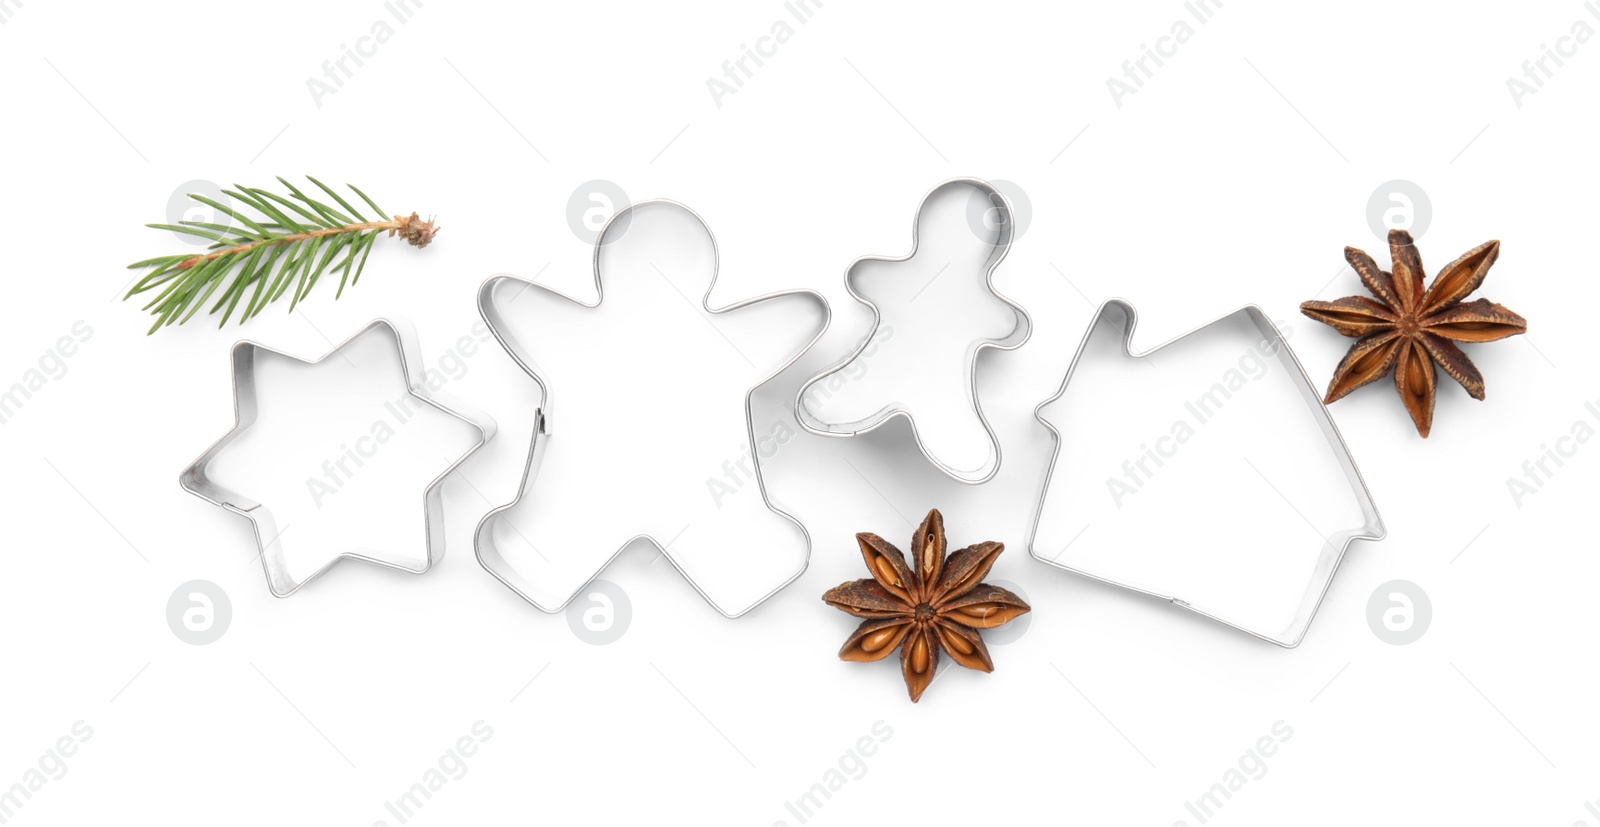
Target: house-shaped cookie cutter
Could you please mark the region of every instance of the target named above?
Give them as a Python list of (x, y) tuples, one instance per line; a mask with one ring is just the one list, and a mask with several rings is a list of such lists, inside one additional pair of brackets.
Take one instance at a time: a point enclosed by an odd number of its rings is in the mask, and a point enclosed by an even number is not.
[[(1344, 439), (1282, 332), (1260, 308), (1251, 304), (1142, 353), (1131, 348), (1137, 313), (1129, 302), (1111, 298), (1098, 309), (1057, 393), (1037, 407), (1035, 416), (1053, 435), (1054, 448), (1029, 535), (1030, 554), (1046, 564), (1165, 600), (1286, 648), (1300, 644), (1349, 545), (1356, 539), (1382, 540), (1386, 530)], [(1117, 442), (1114, 425), (1102, 429), (1075, 427), (1069, 420), (1111, 410), (1115, 417), (1143, 415), (1137, 405), (1108, 406), (1094, 383), (1073, 394), (1088, 361), (1156, 367), (1180, 373), (1195, 364), (1224, 365), (1219, 361), (1199, 361), (1198, 350), (1239, 356), (1238, 366), (1199, 376), (1192, 386), (1200, 389), (1181, 406), (1168, 406), (1170, 420), (1151, 415), (1148, 421), (1172, 426), (1143, 432), (1146, 439)], [(1146, 514), (1130, 514), (1128, 507), (1164, 487), (1165, 502), (1192, 506), (1201, 524), (1190, 524), (1168, 507), (1153, 508)], [(1330, 520), (1320, 501), (1296, 486), (1324, 486), (1336, 519), (1359, 519), (1327, 532), (1312, 519)], [(1109, 384), (1119, 392), (1152, 376), (1144, 366), (1133, 367)], [(1268, 427), (1234, 411), (1252, 404), (1272, 404)], [(1296, 441), (1275, 452), (1260, 449), (1280, 429)], [(1251, 391), (1250, 386), (1271, 374), (1276, 363), (1276, 391)], [(1095, 511), (1084, 503), (1108, 492), (1116, 506)], [(1282, 532), (1265, 537), (1263, 526), (1267, 518), (1283, 521)], [(1307, 526), (1322, 538), (1314, 556), (1293, 553), (1314, 543)], [(1182, 455), (1207, 450), (1217, 452), (1210, 462), (1200, 462)], [(1218, 473), (1235, 475), (1236, 487), (1211, 482)], [(1150, 379), (1159, 394), (1170, 392), (1170, 379)], [(1279, 586), (1276, 590), (1255, 588), (1253, 577)], [(1246, 447), (1223, 444), (1231, 433)], [(1169, 544), (1148, 542), (1168, 531)], [(1312, 480), (1311, 467), (1323, 472)]]

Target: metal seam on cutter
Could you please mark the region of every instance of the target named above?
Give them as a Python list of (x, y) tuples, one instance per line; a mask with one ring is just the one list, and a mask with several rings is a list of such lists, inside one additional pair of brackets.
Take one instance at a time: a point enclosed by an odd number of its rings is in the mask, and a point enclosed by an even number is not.
[[(842, 360), (807, 380), (801, 387), (794, 404), (797, 420), (807, 431), (821, 436), (852, 437), (867, 433), (896, 418), (904, 418), (909, 424), (920, 451), (940, 471), (959, 482), (975, 485), (987, 482), (997, 474), (1002, 462), (1001, 446), (981, 407), (977, 387), (976, 367), (979, 354), (986, 349), (1009, 351), (1022, 346), (1031, 336), (1032, 318), (1022, 307), (999, 292), (994, 285), (994, 273), (1005, 256), (1013, 239), (1014, 225), (1010, 203), (1004, 194), (985, 180), (964, 177), (946, 180), (924, 194), (913, 217), (911, 251), (901, 257), (865, 256), (857, 258), (845, 271), (845, 286), (853, 298), (872, 309), (873, 326), (862, 338), (861, 344)], [(1016, 324), (1011, 333), (1001, 339), (986, 339), (975, 342), (965, 366), (968, 402), (984, 430), (993, 451), (993, 461), (973, 476), (951, 467), (930, 453), (918, 430), (912, 413), (899, 404), (891, 405), (864, 419), (848, 423), (827, 423), (818, 419), (806, 409), (804, 402), (807, 392), (815, 385), (846, 368), (863, 354), (882, 325), (883, 315), (879, 306), (859, 293), (853, 283), (853, 273), (862, 262), (906, 262), (916, 256), (920, 246), (918, 235), (923, 212), (938, 193), (950, 187), (971, 187), (981, 192), (1001, 215), (997, 237), (983, 269), (984, 284), (991, 293), (1015, 312)]]
[[(379, 317), (321, 356), (310, 361), (247, 339), (234, 344), (231, 354), (235, 425), (180, 474), (179, 486), (198, 497), (251, 520), (269, 588), (276, 597), (288, 597), (344, 559), (351, 558), (416, 574), (426, 573), (443, 553), (443, 504), (439, 484), (492, 437), (496, 427), (492, 418), (439, 392), (429, 390), (413, 369), (422, 362), (414, 331), (408, 323)], [(279, 355), (308, 367), (326, 362), (354, 341), (376, 329), (386, 329), (393, 335), (407, 394), (472, 428), (479, 436), (469, 448), (429, 482), (424, 491), (425, 545), (424, 563), (420, 569), (358, 553), (341, 553), (303, 579), (281, 582), (274, 575), (270, 549), (278, 540), (279, 533), (269, 507), (212, 481), (207, 475), (207, 467), (240, 433), (253, 425), (258, 414), (254, 379), (256, 354), (263, 352)]]
[[(1096, 311), (1057, 392), (1035, 408), (1035, 418), (1050, 431), (1053, 444), (1051, 459), (1043, 480), (1028, 537), (1029, 554), (1040, 562), (1109, 584), (1169, 601), (1186, 609), (1285, 648), (1298, 647), (1315, 616), (1351, 543), (1359, 539), (1378, 541), (1386, 537), (1386, 529), (1348, 446), (1314, 385), (1280, 331), (1260, 307), (1252, 303), (1143, 352), (1135, 353), (1131, 345), (1138, 314), (1131, 303), (1115, 297), (1104, 302)], [(1367, 522), (1344, 539), (1330, 560), (1319, 560), (1319, 567), (1325, 565), (1329, 568), (1319, 589), (1313, 576), (1299, 610), (1306, 616), (1298, 637), (1284, 639), (1260, 630), (1248, 628), (1192, 606), (1180, 596), (1161, 593), (1075, 568), (1043, 555), (1035, 545), (1051, 483), (1055, 476), (1063, 442), (1061, 432), (1042, 416), (1045, 408), (1063, 397), (1103, 316), (1109, 307), (1120, 307), (1127, 316), (1127, 327), (1121, 334), (1121, 351), (1129, 358), (1140, 359), (1157, 353), (1238, 314), (1245, 314), (1260, 331), (1269, 334), (1294, 368), (1288, 373), (1319, 425), (1342, 468)]]
[[(805, 288), (768, 293), (713, 309), (709, 302), (720, 272), (720, 254), (713, 234), (703, 218), (690, 207), (669, 199), (657, 198), (634, 202), (613, 214), (595, 239), (592, 266), (597, 297), (591, 304), (540, 284), (508, 275), (494, 275), (482, 283), (478, 295), (479, 311), (495, 338), (520, 369), (536, 382), (540, 395), (530, 447), (515, 499), (486, 513), (475, 531), (476, 556), (485, 570), (535, 608), (547, 613), (559, 613), (607, 570), (626, 548), (642, 539), (652, 543), (704, 600), (725, 617), (738, 618), (765, 602), (803, 574), (809, 564), (812, 541), (808, 530), (795, 516), (777, 506), (769, 497), (758, 451), (751, 402), (755, 390), (797, 362), (826, 333), (831, 321), (831, 309), (822, 294)], [(551, 388), (521, 353), (494, 303), (492, 292), (499, 283), (513, 280), (593, 310), (605, 301), (599, 262), (608, 230), (639, 208), (652, 205), (669, 205), (685, 211), (702, 225), (712, 246), (712, 276), (699, 305), (710, 314), (724, 314), (771, 299), (793, 296), (813, 297), (822, 310), (822, 323), (818, 330), (794, 355), (749, 389), (744, 396), (746, 438), (751, 448), (758, 489), (766, 508), (797, 526), (805, 546), (805, 560), (793, 574), (747, 607), (731, 613), (713, 600), (672, 554), (663, 540), (647, 532), (628, 538), (592, 574), (557, 605), (543, 605), (514, 581), (522, 578), (499, 552), (492, 535), (493, 522), (525, 499), (537, 475), (551, 432)]]

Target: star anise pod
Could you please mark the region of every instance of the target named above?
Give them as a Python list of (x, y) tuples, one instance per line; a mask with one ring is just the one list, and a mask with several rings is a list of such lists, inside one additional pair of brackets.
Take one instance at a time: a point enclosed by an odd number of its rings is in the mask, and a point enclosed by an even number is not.
[(1444, 267), (1425, 292), (1423, 264), (1409, 233), (1391, 229), (1389, 236), (1393, 273), (1382, 271), (1365, 251), (1346, 246), (1345, 257), (1374, 297), (1354, 296), (1331, 302), (1309, 301), (1301, 305), (1302, 313), (1350, 337), (1359, 337), (1336, 369), (1324, 401), (1331, 404), (1361, 386), (1377, 381), (1394, 369), (1397, 389), (1418, 430), (1425, 439), (1430, 432), (1436, 397), (1436, 363), (1479, 401), (1485, 398), (1484, 378), (1456, 342), (1488, 342), (1527, 332), (1527, 320), (1501, 305), (1485, 299), (1462, 301), (1483, 283), (1499, 252), (1499, 241), (1483, 243)]
[(858, 533), (856, 537), (872, 578), (848, 582), (829, 590), (822, 599), (833, 607), (865, 619), (839, 652), (841, 660), (865, 662), (883, 660), (899, 646), (902, 669), (911, 699), (916, 702), (935, 676), (941, 649), (961, 666), (991, 673), (994, 666), (978, 630), (998, 627), (1031, 610), (1027, 604), (1008, 590), (981, 582), (1005, 547), (990, 540), (947, 554), (942, 514), (936, 509), (930, 511), (911, 539), (916, 566), (909, 566), (902, 552), (874, 533)]

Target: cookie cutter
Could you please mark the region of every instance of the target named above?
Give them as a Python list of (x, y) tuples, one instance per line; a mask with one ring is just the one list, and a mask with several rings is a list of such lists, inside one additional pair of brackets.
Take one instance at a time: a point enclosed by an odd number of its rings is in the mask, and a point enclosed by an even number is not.
[[(417, 370), (422, 361), (414, 330), (408, 323), (379, 317), (320, 357), (306, 360), (248, 339), (237, 342), (231, 352), (235, 426), (180, 473), (179, 484), (186, 492), (251, 520), (269, 589), (275, 597), (289, 597), (342, 559), (351, 558), (415, 574), (425, 573), (444, 554), (444, 511), (440, 483), (493, 436), (496, 426), (492, 418), (427, 387)], [(257, 374), (284, 370), (302, 371), (316, 368), (363, 346), (374, 336), (392, 341), (406, 391), (401, 400), (389, 400), (382, 408), (401, 425), (427, 410), (435, 410), (466, 426), (476, 434), (471, 445), (423, 488), (423, 515), (424, 541), (420, 555), (374, 548), (336, 553), (306, 574), (297, 573), (284, 551), (284, 536), (292, 524), (281, 525), (268, 505), (216, 479), (216, 467), (241, 440), (249, 439), (262, 411)], [(357, 438), (354, 449), (345, 448), (360, 462), (376, 453), (378, 442)], [(352, 476), (350, 460), (337, 454)], [(308, 476), (307, 489), (314, 489)]]
[[(1099, 307), (1057, 393), (1036, 407), (1035, 417), (1051, 432), (1054, 446), (1029, 535), (1030, 555), (1046, 564), (1167, 601), (1288, 649), (1300, 644), (1348, 548), (1356, 539), (1381, 540), (1387, 532), (1347, 444), (1283, 333), (1258, 306), (1248, 305), (1141, 353), (1131, 347), (1137, 312), (1127, 301), (1111, 298)], [(1162, 434), (1133, 447), (1105, 429), (1059, 428), (1051, 418), (1099, 409)], [(1102, 406), (1089, 372), (1112, 373), (1098, 362), (1131, 372), (1111, 377), (1110, 385), (1147, 405)], [(1098, 497), (1096, 469), (1109, 462), (1104, 486), (1117, 508), (1107, 517), (1080, 506)], [(1161, 374), (1191, 375), (1206, 369), (1180, 408), (1160, 408), (1187, 379), (1171, 380)], [(1289, 553), (1309, 525), (1321, 540), (1314, 557)], [(1210, 463), (1181, 462), (1189, 444), (1205, 445), (1222, 456)], [(1273, 409), (1265, 422), (1240, 416), (1241, 396)], [(1127, 507), (1156, 492), (1165, 485), (1148, 518)], [(1229, 437), (1243, 443), (1284, 442), (1277, 450), (1234, 450)], [(1270, 373), (1274, 360), (1280, 369), (1272, 391), (1250, 390)], [(1265, 503), (1241, 520), (1229, 510)], [(1155, 374), (1130, 371), (1140, 362), (1157, 367)], [(1255, 340), (1251, 348), (1237, 350), (1240, 334)], [(1220, 475), (1232, 475), (1237, 485), (1225, 485)], [(1275, 530), (1265, 528), (1268, 521), (1284, 523)], [(1075, 382), (1090, 384), (1074, 395)], [(1331, 533), (1320, 526), (1340, 522)], [(1217, 352), (1237, 359), (1213, 359)]]
[[(922, 454), (942, 472), (961, 483), (980, 484), (993, 478), (1001, 464), (1001, 447), (977, 397), (976, 370), (978, 356), (984, 349), (1015, 350), (1029, 339), (1033, 322), (1025, 310), (995, 289), (992, 275), (1006, 254), (1014, 236), (1012, 207), (1004, 194), (988, 182), (974, 178), (954, 178), (937, 185), (924, 196), (914, 216), (911, 252), (901, 257), (862, 256), (846, 268), (845, 284), (852, 297), (873, 310), (873, 326), (850, 355), (804, 382), (795, 401), (796, 418), (807, 431), (823, 436), (854, 437), (874, 430), (897, 418), (905, 419)], [(840, 387), (843, 403), (830, 391), (819, 406), (835, 405), (835, 410), (814, 411), (825, 381), (858, 368), (866, 371), (865, 354), (871, 345), (874, 374), (899, 378), (899, 385), (882, 389), (864, 376)], [(941, 337), (923, 318), (966, 321), (974, 329), (971, 338)], [(962, 375), (947, 371), (930, 381), (929, 373), (959, 360)], [(903, 271), (917, 278), (887, 279), (882, 271)], [(965, 397), (965, 404), (952, 409), (951, 399)], [(951, 268), (966, 280), (944, 277)], [(892, 338), (877, 335), (886, 328), (895, 330)], [(912, 269), (917, 264), (932, 275)]]
[[(592, 260), (594, 299), (590, 302), (536, 282), (505, 275), (492, 276), (479, 287), (478, 308), (493, 336), (540, 390), (531, 443), (515, 499), (485, 514), (474, 537), (478, 561), (489, 573), (541, 612), (559, 613), (633, 544), (643, 540), (654, 546), (713, 608), (729, 619), (749, 612), (800, 576), (809, 562), (811, 539), (803, 523), (772, 501), (763, 478), (751, 402), (756, 390), (801, 358), (826, 330), (832, 314), (823, 296), (809, 289), (774, 292), (713, 308), (709, 302), (720, 270), (716, 240), (701, 215), (674, 200), (654, 199), (630, 204), (610, 217), (596, 239)], [(707, 457), (706, 435), (698, 429), (722, 410), (698, 394), (669, 394), (727, 370), (757, 377), (739, 394), (740, 458), (707, 467), (718, 474), (735, 466), (748, 472), (739, 489), (753, 480), (760, 502), (727, 494), (742, 511), (729, 516), (718, 498), (714, 510), (694, 501), (700, 481), (685, 477), (675, 486), (652, 486), (636, 480), (624, 463), (598, 461), (594, 443), (620, 441), (630, 423), (612, 424), (627, 402), (644, 402), (651, 428), (659, 415), (671, 437), (647, 435), (640, 459), (658, 458), (673, 449), (696, 442), (679, 466)], [(810, 299), (820, 309), (820, 323), (798, 349), (786, 349), (770, 370), (761, 370), (726, 330), (747, 314), (786, 303), (790, 297)], [(762, 569), (762, 555), (755, 549), (736, 555), (719, 529), (740, 519), (754, 520), (763, 530), (776, 521), (797, 533), (799, 563), (766, 566), (754, 591), (715, 576), (723, 564)], [(510, 316), (519, 300), (540, 321), (531, 330), (560, 329), (541, 357), (559, 350), (588, 353), (644, 341), (648, 350), (620, 360), (600, 386), (595, 373), (542, 367), (514, 331), (520, 326)], [(673, 279), (680, 267), (637, 254), (666, 229), (665, 239), (693, 247), (687, 257), (710, 275), (699, 302)], [(717, 355), (700, 364), (681, 362), (670, 346), (707, 333), (702, 325), (681, 318), (689, 310), (722, 336), (704, 335)], [(600, 399), (621, 383), (634, 397), (609, 404)], [(511, 520), (513, 509), (537, 509), (521, 528)], [(596, 513), (596, 501), (617, 504), (622, 513)], [(518, 293), (502, 302), (495, 294), (513, 285)], [(739, 328), (772, 339), (770, 327)], [(616, 525), (611, 539), (590, 539)], [(716, 497), (717, 489), (708, 475), (704, 489)], [(562, 389), (560, 414), (554, 404), (557, 387)], [(738, 548), (765, 548), (761, 543), (738, 543)], [(614, 373), (626, 369), (626, 382)], [(726, 393), (727, 410), (735, 395)]]

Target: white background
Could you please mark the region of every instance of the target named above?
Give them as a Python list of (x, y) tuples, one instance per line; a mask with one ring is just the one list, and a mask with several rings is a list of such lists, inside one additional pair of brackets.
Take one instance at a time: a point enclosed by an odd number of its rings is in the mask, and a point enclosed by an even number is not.
[[(893, 732), (809, 823), (972, 822), (1002, 817), (1093, 824), (1199, 824), (1188, 808), (1282, 720), (1294, 733), (1212, 818), (1223, 824), (1469, 823), (1597, 824), (1592, 595), (1599, 568), (1581, 508), (1592, 508), (1600, 449), (1584, 446), (1518, 507), (1505, 483), (1581, 420), (1597, 389), (1585, 307), (1594, 301), (1594, 112), (1600, 45), (1582, 44), (1519, 108), (1505, 81), (1591, 14), (1575, 0), (1527, 5), (1228, 2), (1120, 108), (1105, 83), (1188, 12), (1179, 4), (868, 4), (831, 0), (719, 108), (705, 82), (788, 12), (780, 3), (426, 4), (319, 106), (306, 84), (389, 12), (379, 3), (7, 3), (0, 26), (0, 221), (6, 245), (0, 386), (19, 380), (80, 319), (94, 334), (0, 431), (6, 525), (0, 786), (20, 782), (80, 719), (94, 732), (7, 824), (222, 818), (232, 823), (399, 823), (387, 809), (481, 720), (493, 732), (412, 823), (800, 823), (788, 808), (880, 722)], [(227, 351), (242, 334), (311, 357), (381, 314), (411, 318), (431, 363), (473, 325), (475, 286), (498, 271), (580, 286), (591, 252), (566, 226), (567, 197), (589, 179), (614, 180), (632, 197), (672, 196), (702, 213), (722, 244), (721, 301), (797, 286), (825, 292), (834, 326), (807, 359), (775, 383), (777, 396), (850, 349), (871, 319), (843, 290), (842, 271), (856, 255), (905, 253), (916, 199), (954, 174), (1015, 181), (1031, 200), (1032, 217), (996, 281), (1035, 317), (1031, 343), (981, 363), (981, 396), (1007, 451), (1000, 477), (974, 490), (942, 480), (899, 433), (852, 441), (796, 436), (769, 465), (769, 482), (816, 540), (806, 575), (743, 620), (725, 621), (643, 548), (605, 574), (631, 597), (633, 624), (615, 644), (594, 647), (493, 580), (472, 559), (471, 526), (514, 491), (534, 389), (499, 351), (481, 349), (449, 391), (495, 413), (502, 434), (446, 485), (448, 557), (422, 577), (346, 562), (286, 601), (268, 595), (246, 521), (180, 491), (176, 473), (232, 423)], [(1358, 292), (1340, 252), (1349, 243), (1387, 259), (1366, 218), (1369, 195), (1393, 178), (1418, 183), (1433, 205), (1421, 250), (1431, 269), (1490, 237), (1505, 245), (1483, 293), (1529, 318), (1528, 336), (1469, 349), (1489, 384), (1480, 404), (1443, 376), (1433, 437), (1419, 440), (1389, 384), (1362, 390), (1333, 408), (1389, 528), (1388, 540), (1353, 547), (1302, 647), (1286, 651), (1163, 604), (1042, 566), (1022, 548), (1048, 442), (1031, 409), (1054, 390), (1096, 303), (1120, 294), (1142, 311), (1136, 346), (1150, 346), (1251, 301), (1295, 326), (1294, 348), (1320, 384), (1348, 341), (1296, 314), (1298, 302)], [(132, 260), (173, 251), (173, 237), (154, 230), (175, 187), (194, 179), (259, 186), (304, 172), (361, 185), (389, 209), (438, 214), (445, 230), (425, 252), (381, 241), (362, 283), (336, 303), (326, 284), (292, 317), (277, 305), (242, 331), (197, 322), (148, 338), (137, 306), (114, 301)], [(913, 707), (893, 663), (844, 664), (833, 655), (854, 624), (818, 600), (825, 588), (863, 575), (851, 534), (871, 529), (901, 543), (931, 506), (943, 508), (955, 543), (1000, 539), (1010, 547), (993, 575), (1023, 588), (1036, 610), (1020, 639), (994, 647), (996, 673), (949, 672)], [(189, 646), (167, 628), (167, 597), (191, 579), (211, 580), (232, 596), (233, 624), (216, 644)], [(1378, 640), (1364, 618), (1374, 588), (1398, 577), (1427, 591), (1435, 617), (1421, 641), (1399, 648)], [(662, 434), (644, 414), (604, 457), (620, 474)], [(1251, 496), (1236, 502), (1239, 518), (1284, 504)]]

